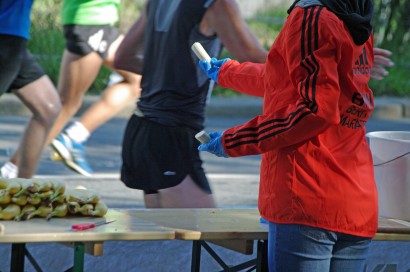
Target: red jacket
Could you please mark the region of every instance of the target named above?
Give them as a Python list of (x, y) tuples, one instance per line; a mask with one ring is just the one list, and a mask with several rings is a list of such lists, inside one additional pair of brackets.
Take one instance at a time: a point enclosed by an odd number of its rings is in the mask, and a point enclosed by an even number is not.
[(265, 64), (229, 62), (222, 66), (218, 78), (219, 85), (264, 98), (263, 114), (242, 125), (224, 131), (222, 143), (227, 154), (232, 157), (256, 154), (262, 154), (261, 177), (259, 196), (259, 208), (262, 216), (271, 222), (284, 223), (303, 224), (349, 234), (373, 238), (377, 228), (377, 194), (375, 186), (371, 153), (365, 137), (365, 125), (374, 107), (373, 93), (368, 86), (373, 58), (373, 40), (372, 36), (363, 46), (356, 45), (342, 21), (325, 8), (318, 5), (303, 9), (298, 7), (290, 14), (282, 30), (271, 49)]

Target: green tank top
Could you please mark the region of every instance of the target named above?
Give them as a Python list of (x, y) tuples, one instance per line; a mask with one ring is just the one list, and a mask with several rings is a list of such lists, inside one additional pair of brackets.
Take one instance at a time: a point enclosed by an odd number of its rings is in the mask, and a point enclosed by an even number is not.
[(118, 21), (119, 17), (118, 10), (119, 10), (120, 0), (64, 0), (62, 10), (62, 24), (65, 25), (69, 24), (88, 25), (113, 25)]

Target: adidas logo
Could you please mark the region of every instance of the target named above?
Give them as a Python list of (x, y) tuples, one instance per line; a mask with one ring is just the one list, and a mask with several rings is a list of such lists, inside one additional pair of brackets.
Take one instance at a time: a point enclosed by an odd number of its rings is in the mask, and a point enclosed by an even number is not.
[(99, 30), (98, 32), (88, 38), (88, 43), (94, 50), (95, 51), (103, 53), (107, 50), (107, 41), (103, 40), (104, 31), (103, 30)]
[(355, 65), (353, 68), (353, 74), (356, 75), (366, 75), (370, 74), (370, 71), (371, 69), (368, 62), (366, 48), (363, 48), (362, 53), (357, 60), (356, 59)]

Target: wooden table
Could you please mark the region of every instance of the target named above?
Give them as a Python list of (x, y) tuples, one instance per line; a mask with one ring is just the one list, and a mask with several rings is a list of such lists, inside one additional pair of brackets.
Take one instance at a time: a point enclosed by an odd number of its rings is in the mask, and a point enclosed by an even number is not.
[[(201, 248), (205, 248), (224, 270), (237, 271), (246, 268), (254, 268), (258, 271), (263, 271), (267, 269), (267, 253), (268, 225), (259, 222), (260, 217), (257, 208), (243, 208), (239, 209), (156, 209), (116, 210), (110, 209), (103, 219), (108, 220), (116, 220), (115, 222), (85, 231), (71, 231), (71, 225), (76, 223), (95, 222), (102, 220), (102, 218), (79, 217), (54, 218), (49, 221), (39, 218), (19, 222), (9, 221), (0, 221), (5, 227), (5, 232), (0, 235), (0, 243), (12, 243), (12, 254), (11, 271), (24, 271), (24, 257), (28, 255), (25, 247), (25, 243), (42, 242), (57, 242), (72, 243), (74, 247), (74, 271), (83, 271), (85, 249), (90, 245), (95, 252), (96, 246), (101, 250), (97, 254), (102, 255), (102, 246), (104, 241), (110, 241), (171, 240), (176, 239), (193, 241), (191, 270), (196, 272), (200, 270)], [(379, 218), (379, 228), (374, 240), (399, 241), (410, 241), (410, 222), (395, 219)], [(244, 263), (233, 266), (229, 266), (213, 251), (208, 242), (214, 243), (245, 254), (253, 254), (254, 241), (257, 241), (257, 257)]]
[[(193, 241), (191, 271), (200, 271), (201, 249), (203, 247), (225, 271), (239, 271), (246, 268), (253, 269), (257, 271), (267, 271), (267, 250), (268, 228), (267, 224), (260, 223), (260, 215), (256, 208), (243, 208), (239, 209), (158, 209), (128, 210), (124, 212), (132, 218), (141, 219), (155, 223), (169, 228), (174, 229), (176, 239)], [(207, 241), (236, 251), (245, 254), (253, 254), (254, 241), (257, 241), (257, 251), (256, 258), (243, 263), (230, 266), (223, 261), (209, 245)]]
[(393, 219), (380, 217), (379, 220), (378, 231), (374, 239), (374, 240), (389, 241), (410, 241), (410, 222), (402, 220), (397, 219)]
[[(11, 271), (24, 271), (24, 259), (26, 255), (36, 268), (38, 266), (25, 247), (25, 243), (46, 242), (68, 242), (73, 243), (74, 249), (74, 265), (72, 270), (77, 271), (83, 271), (85, 249), (87, 245), (97, 246), (101, 251), (98, 255), (102, 255), (102, 244), (104, 241), (166, 240), (171, 240), (175, 238), (175, 232), (171, 229), (155, 224), (155, 223), (136, 218), (132, 218), (124, 212), (113, 210), (109, 210), (104, 218), (78, 217), (53, 218), (49, 221), (42, 218), (36, 218), (26, 221), (15, 222), (13, 221), (0, 221), (5, 227), (4, 233), (0, 234), (0, 243), (12, 243), (11, 266)], [(97, 222), (102, 220), (117, 220), (114, 222), (91, 229), (80, 231), (75, 231), (71, 230), (71, 225), (79, 223)]]

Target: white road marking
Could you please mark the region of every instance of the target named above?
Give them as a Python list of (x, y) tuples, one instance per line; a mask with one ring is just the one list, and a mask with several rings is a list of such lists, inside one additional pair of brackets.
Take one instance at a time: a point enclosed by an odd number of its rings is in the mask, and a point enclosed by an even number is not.
[(404, 225), (408, 227), (410, 227), (410, 222), (404, 221), (405, 220), (393, 219), (388, 219), (391, 221)]

